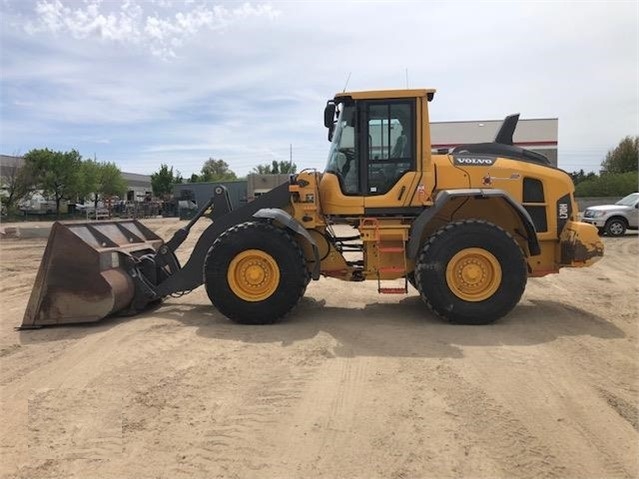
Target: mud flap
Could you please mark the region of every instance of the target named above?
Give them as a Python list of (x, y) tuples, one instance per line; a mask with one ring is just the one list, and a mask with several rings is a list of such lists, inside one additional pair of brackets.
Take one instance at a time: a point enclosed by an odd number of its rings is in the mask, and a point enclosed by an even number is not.
[(94, 223), (54, 223), (36, 278), (20, 329), (34, 328), (49, 325), (98, 321), (108, 316), (127, 309), (133, 301), (135, 293), (135, 284), (127, 269), (132, 259), (151, 253), (155, 254), (163, 243), (162, 239), (136, 220), (126, 220)]

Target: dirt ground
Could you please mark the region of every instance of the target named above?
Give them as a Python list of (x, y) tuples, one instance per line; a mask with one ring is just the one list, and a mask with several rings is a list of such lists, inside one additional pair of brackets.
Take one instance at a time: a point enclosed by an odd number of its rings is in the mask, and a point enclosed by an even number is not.
[[(0, 389), (1, 393), (0, 470), (2, 477), (39, 478), (395, 478), (615, 478), (639, 476), (638, 360), (638, 302), (639, 241), (635, 232), (620, 238), (605, 238), (606, 257), (593, 267), (530, 280), (524, 298), (510, 315), (490, 327), (449, 326), (426, 311), (414, 289), (406, 296), (378, 296), (375, 283), (346, 284), (330, 278), (311, 283), (302, 302), (282, 323), (270, 326), (240, 326), (226, 320), (210, 304), (203, 287), (180, 299), (168, 299), (160, 308), (134, 318), (115, 318), (94, 324), (17, 332), (46, 240), (6, 239), (0, 241)], [(179, 225), (178, 220), (151, 220), (147, 224), (165, 238)], [(180, 257), (186, 258), (195, 239), (189, 239)]]

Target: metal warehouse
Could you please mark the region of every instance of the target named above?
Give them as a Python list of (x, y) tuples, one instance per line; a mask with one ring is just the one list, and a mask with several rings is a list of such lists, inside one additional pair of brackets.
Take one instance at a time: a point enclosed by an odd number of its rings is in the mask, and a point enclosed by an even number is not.
[[(435, 122), (431, 123), (431, 137), (433, 150), (451, 148), (463, 144), (489, 142), (493, 140), (503, 120), (488, 120), (484, 121), (461, 121)], [(548, 158), (553, 165), (557, 167), (558, 129), (558, 118), (543, 118), (541, 119), (520, 119), (513, 137), (513, 141), (515, 145), (543, 155)]]

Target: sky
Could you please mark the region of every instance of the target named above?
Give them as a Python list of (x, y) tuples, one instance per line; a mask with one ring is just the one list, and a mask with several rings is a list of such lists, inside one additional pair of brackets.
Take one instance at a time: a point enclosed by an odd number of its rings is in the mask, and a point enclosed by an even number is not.
[(33, 148), (77, 149), (83, 156), (116, 163), (124, 172), (151, 174), (164, 162), (188, 177), (209, 158), (224, 159), (238, 175), (246, 175), (255, 165), (289, 159), (290, 144), (297, 167), (323, 169), (329, 146), (323, 124), (323, 110), (327, 99), (340, 91), (396, 88), (438, 88), (430, 107), (431, 121), (499, 120), (509, 113), (520, 112), (523, 118), (559, 118), (559, 167), (568, 171), (598, 171), (602, 158), (626, 135), (639, 135), (639, 1), (575, 2), (349, 2), (343, 1), (239, 2), (148, 0), (74, 0), (0, 0), (0, 154), (23, 154)]

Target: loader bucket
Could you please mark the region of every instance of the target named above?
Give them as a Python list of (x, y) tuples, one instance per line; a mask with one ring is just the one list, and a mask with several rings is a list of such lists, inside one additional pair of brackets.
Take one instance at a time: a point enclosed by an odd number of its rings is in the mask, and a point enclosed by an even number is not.
[(125, 220), (91, 223), (54, 223), (44, 253), (24, 316), (21, 328), (33, 328), (48, 325), (98, 321), (112, 314), (126, 311), (134, 298), (135, 288), (133, 280), (127, 271), (126, 264), (134, 257), (156, 252), (163, 243), (162, 239), (136, 220)]

